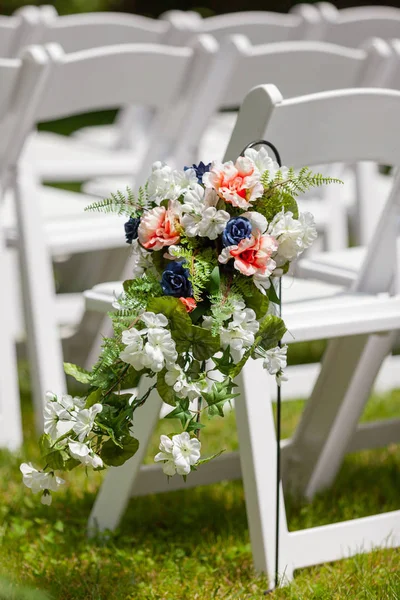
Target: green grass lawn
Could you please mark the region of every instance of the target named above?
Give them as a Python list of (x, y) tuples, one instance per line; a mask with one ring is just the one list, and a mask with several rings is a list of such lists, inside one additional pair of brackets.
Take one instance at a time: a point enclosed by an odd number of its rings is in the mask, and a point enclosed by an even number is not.
[[(22, 458), (31, 460), (37, 456), (31, 406), (27, 393), (24, 398), (24, 424), (27, 440), (22, 456), (13, 456), (6, 452), (0, 453), (0, 498), (0, 559), (1, 571), (13, 582), (47, 591), (51, 598), (66, 600), (72, 599), (161, 600), (261, 599), (268, 586), (267, 581), (253, 572), (242, 482), (226, 482), (210, 486), (136, 499), (132, 499), (119, 529), (115, 533), (88, 541), (85, 534), (86, 521), (102, 477), (101, 473), (91, 473), (87, 479), (83, 470), (69, 475), (66, 491), (55, 495), (52, 507), (41, 506), (39, 499), (23, 488), (18, 467)], [(310, 505), (287, 500), (289, 527), (293, 530), (400, 508), (400, 446), (349, 455), (332, 490), (318, 496)], [(272, 594), (269, 598), (297, 600), (326, 599), (400, 599), (400, 550), (380, 550), (327, 565), (299, 571), (291, 585)], [(234, 416), (232, 412), (227, 418), (210, 421), (203, 443), (205, 455), (223, 447), (229, 450), (238, 448)], [(395, 416), (400, 413), (400, 390), (371, 400), (364, 416), (365, 420)], [(302, 408), (302, 402), (289, 402), (283, 408), (284, 435), (288, 435), (295, 425)], [(156, 451), (159, 432), (172, 424), (161, 422), (148, 457), (149, 462)], [(9, 597), (16, 600), (23, 597), (16, 594)]]

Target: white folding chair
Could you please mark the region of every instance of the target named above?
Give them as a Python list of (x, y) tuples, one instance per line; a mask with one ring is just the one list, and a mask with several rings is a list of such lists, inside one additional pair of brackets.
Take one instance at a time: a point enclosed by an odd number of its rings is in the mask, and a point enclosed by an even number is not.
[(23, 142), (19, 132), (29, 122), (36, 108), (48, 69), (48, 60), (45, 52), (38, 46), (25, 50), (21, 59), (0, 59), (0, 77), (2, 83), (0, 93), (0, 257), (0, 276), (2, 283), (0, 326), (2, 333), (0, 341), (0, 354), (2, 366), (0, 376), (0, 446), (15, 450), (22, 444), (22, 431), (15, 346), (13, 321), (14, 311), (13, 300), (10, 295), (7, 284), (11, 276), (6, 245), (3, 215), (3, 196), (13, 178), (13, 170)]
[(40, 26), (40, 14), (36, 7), (32, 6), (26, 6), (16, 11), (10, 16), (6, 16), (0, 15), (0, 57), (5, 58), (11, 58), (16, 57), (23, 47), (33, 43)]
[[(186, 127), (179, 139), (171, 157), (177, 166), (189, 164), (198, 158), (206, 162), (221, 158), (233, 128), (236, 113), (230, 111), (216, 116), (217, 109), (232, 109), (240, 105), (249, 89), (266, 81), (273, 82), (288, 97), (321, 91), (354, 87), (380, 87), (384, 84), (390, 52), (388, 44), (380, 40), (372, 40), (365, 45), (365, 49), (350, 49), (321, 42), (307, 41), (296, 41), (254, 46), (244, 36), (232, 36), (223, 43), (214, 61), (213, 66), (197, 96), (192, 107), (197, 116), (192, 122), (192, 129)], [(327, 249), (346, 248), (348, 240), (347, 201), (339, 199), (337, 185), (333, 193), (328, 192), (316, 199), (305, 201), (315, 216), (319, 231), (323, 233)], [(106, 196), (115, 189), (124, 189), (130, 180), (122, 178), (112, 178), (105, 180), (93, 181), (84, 186), (85, 191), (101, 196)], [(200, 148), (196, 157), (199, 139)]]
[[(322, 456), (325, 468), (331, 476), (332, 470), (326, 460), (328, 448), (336, 465), (347, 449), (355, 450), (387, 443), (400, 433), (398, 424), (386, 423), (377, 426), (379, 437), (371, 435), (371, 426), (356, 429), (357, 417), (365, 403), (375, 375), (392, 342), (393, 332), (400, 327), (400, 294), (388, 295), (396, 264), (395, 216), (400, 211), (400, 175), (398, 175), (389, 201), (378, 227), (380, 246), (372, 243), (354, 290), (348, 293), (338, 286), (300, 282), (303, 296), (301, 302), (293, 284), (292, 291), (296, 299), (292, 303), (284, 282), (283, 315), (288, 328), (284, 343), (331, 338), (321, 374), (294, 439), (284, 444), (285, 481), (310, 495), (329, 482), (318, 460)], [(242, 107), (224, 159), (234, 159), (251, 140), (266, 138), (277, 145), (286, 164), (297, 165), (384, 158), (394, 163), (400, 164), (400, 140), (391, 126), (400, 111), (400, 93), (387, 90), (351, 90), (328, 92), (284, 100), (275, 86), (261, 86), (249, 92)], [(273, 412), (268, 396), (268, 377), (258, 361), (249, 361), (238, 380), (242, 396), (235, 403), (240, 447), (240, 462), (237, 454), (220, 457), (187, 478), (190, 486), (243, 476), (250, 533), (255, 567), (272, 577), (275, 571), (276, 443)], [(400, 545), (399, 511), (295, 532), (288, 532), (282, 489), (280, 499), (280, 538), (279, 571), (289, 581), (295, 569), (341, 558), (380, 544), (391, 546)], [(169, 490), (185, 487), (181, 481), (166, 483), (159, 465), (140, 467), (151, 432), (158, 418), (161, 401), (153, 391), (153, 396), (138, 413), (134, 431), (141, 445), (137, 454), (121, 467), (109, 469), (89, 519), (89, 528), (112, 529), (118, 524), (130, 496)], [(95, 310), (110, 310), (113, 298), (112, 285), (108, 284), (86, 293), (88, 305)], [(378, 266), (381, 270), (379, 281), (374, 279)], [(376, 120), (370, 119), (371, 111), (378, 116)], [(339, 419), (341, 427), (339, 436), (337, 430)], [(312, 488), (308, 485), (312, 474)]]
[[(58, 331), (51, 257), (126, 246), (123, 234), (123, 218), (84, 213), (84, 207), (95, 199), (87, 196), (39, 186), (31, 157), (32, 146), (28, 141), (22, 158), (19, 162), (14, 184), (17, 220), (5, 226), (9, 245), (18, 244), (21, 263), (22, 288), (29, 347), (29, 355), (33, 377), (33, 394), (36, 407), (37, 427), (41, 427), (41, 414), (45, 391), (50, 388), (61, 391), (66, 388), (62, 365), (62, 353)], [(60, 47), (48, 46), (47, 51), (52, 63), (47, 86), (30, 122), (23, 120), (18, 134), (20, 139), (25, 139), (33, 123), (46, 119), (59, 118), (81, 112), (139, 101), (157, 107), (160, 113), (149, 137), (150, 147), (145, 158), (145, 169), (149, 169), (157, 151), (157, 137), (169, 114), (169, 105), (185, 94), (189, 96), (194, 94), (209, 65), (210, 55), (205, 38), (205, 45), (200, 38), (197, 48), (169, 48), (153, 45), (128, 45), (90, 50), (68, 55), (63, 54)], [(151, 74), (137, 87), (136, 82), (142, 69)], [(43, 206), (47, 211), (47, 219), (42, 217)], [(126, 263), (127, 248), (121, 256)]]
[(315, 4), (315, 8), (319, 10), (322, 21), (319, 31), (322, 39), (325, 41), (351, 47), (358, 47), (367, 39), (373, 37), (378, 37), (389, 40), (400, 36), (400, 9), (395, 7), (387, 6), (359, 6), (338, 10), (333, 4), (326, 2), (319, 2)]
[(310, 39), (319, 39), (320, 14), (312, 5), (304, 4), (298, 4), (295, 9), (287, 14), (265, 11), (243, 11), (203, 18), (197, 13), (189, 11), (183, 11), (173, 10), (163, 14), (162, 19), (167, 20), (174, 31), (173, 36), (175, 43), (186, 44), (192, 35), (201, 34), (210, 34), (221, 42), (228, 36), (238, 34), (245, 35), (254, 44), (272, 43), (291, 40)]

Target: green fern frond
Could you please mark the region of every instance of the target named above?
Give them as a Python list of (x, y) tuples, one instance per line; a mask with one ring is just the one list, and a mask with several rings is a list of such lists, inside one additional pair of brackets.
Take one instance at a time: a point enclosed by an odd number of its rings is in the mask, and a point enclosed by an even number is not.
[(111, 194), (109, 198), (93, 203), (85, 208), (86, 211), (102, 212), (108, 214), (112, 213), (119, 215), (125, 215), (129, 217), (135, 217), (140, 216), (147, 205), (147, 201), (148, 197), (146, 188), (140, 188), (136, 198), (131, 189), (127, 186), (125, 194), (120, 191)]

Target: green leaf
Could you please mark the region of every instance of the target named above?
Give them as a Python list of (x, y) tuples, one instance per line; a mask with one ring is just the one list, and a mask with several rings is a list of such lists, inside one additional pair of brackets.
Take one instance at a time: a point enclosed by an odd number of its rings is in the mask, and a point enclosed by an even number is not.
[(157, 374), (157, 390), (159, 394), (163, 401), (170, 405), (175, 407), (178, 401), (178, 398), (173, 388), (168, 385), (165, 380), (165, 375), (168, 370), (164, 369)]
[(39, 446), (40, 452), (42, 456), (46, 455), (49, 451), (52, 445), (52, 441), (50, 435), (48, 434), (42, 434), (39, 439)]
[(139, 441), (135, 438), (128, 435), (123, 437), (120, 441), (122, 447), (114, 443), (112, 439), (108, 440), (101, 448), (100, 455), (105, 464), (112, 466), (121, 466), (136, 453), (139, 447)]
[(143, 371), (139, 372), (135, 370), (131, 365), (126, 374), (121, 381), (120, 385), (120, 389), (123, 390), (127, 389), (136, 388), (139, 384), (140, 379), (144, 372)]
[(226, 450), (221, 450), (221, 451), (203, 459), (201, 459), (196, 463), (196, 467), (207, 463), (221, 455)]
[(193, 417), (192, 413), (188, 410), (189, 404), (189, 399), (181, 399), (175, 409), (169, 413), (163, 418), (170, 419), (175, 418), (179, 419), (183, 427), (185, 428), (187, 424)]
[(93, 406), (95, 404), (100, 402), (102, 398), (102, 390), (100, 389), (95, 389), (87, 398), (85, 404), (85, 408), (89, 408)]
[(72, 458), (70, 458), (64, 462), (64, 467), (62, 468), (66, 471), (70, 471), (75, 468), (81, 464), (80, 461), (75, 459), (71, 457)]
[(88, 371), (74, 364), (65, 362), (64, 365), (64, 370), (66, 374), (71, 376), (77, 381), (84, 384), (90, 383), (91, 379), (91, 373)]
[(196, 431), (200, 430), (200, 429), (205, 427), (205, 425), (201, 424), (202, 423), (196, 421), (196, 417), (195, 415), (187, 425), (185, 431), (189, 432)]
[(215, 364), (217, 368), (221, 373), (225, 375), (229, 375), (231, 369), (233, 364), (230, 353), (229, 345), (223, 352), (221, 357), (217, 358), (218, 357), (213, 357), (212, 359)]
[(268, 315), (261, 323), (256, 339), (256, 345), (261, 346), (264, 350), (268, 350), (277, 346), (279, 342), (282, 338), (286, 331), (286, 327), (283, 320), (279, 317), (272, 315)]
[(220, 276), (219, 265), (215, 266), (210, 275), (209, 284), (208, 282), (207, 289), (210, 295), (217, 294), (220, 290), (221, 284), (221, 280)]
[(64, 467), (64, 461), (61, 450), (55, 450), (48, 453), (43, 457), (46, 463), (51, 469), (58, 470), (62, 470)]
[(220, 340), (219, 335), (215, 336), (212, 335), (211, 331), (198, 326), (193, 325), (191, 331), (193, 354), (194, 358), (200, 361), (204, 361), (211, 357), (220, 350)]
[(271, 302), (272, 302), (275, 304), (280, 305), (281, 303), (281, 301), (276, 291), (276, 289), (274, 285), (271, 285), (269, 289), (267, 291), (268, 296)]
[(246, 295), (245, 300), (247, 307), (253, 309), (256, 314), (256, 318), (259, 320), (265, 316), (268, 310), (269, 302), (269, 297), (261, 292), (254, 286), (251, 295)]
[(208, 414), (213, 415), (218, 414), (223, 417), (224, 416), (223, 407), (226, 402), (240, 395), (238, 394), (232, 393), (233, 388), (238, 386), (232, 382), (230, 378), (226, 378), (221, 382), (215, 382), (212, 387), (210, 392), (202, 394), (208, 405)]

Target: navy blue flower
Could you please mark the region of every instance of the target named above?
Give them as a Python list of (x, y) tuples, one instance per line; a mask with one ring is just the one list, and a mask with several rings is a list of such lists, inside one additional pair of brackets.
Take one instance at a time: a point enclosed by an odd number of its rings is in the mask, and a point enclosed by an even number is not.
[(238, 245), (240, 241), (246, 238), (250, 238), (252, 233), (252, 226), (250, 222), (247, 218), (243, 217), (232, 217), (227, 223), (225, 229), (222, 234), (222, 242), (224, 246)]
[(138, 229), (140, 222), (140, 218), (135, 218), (131, 217), (128, 222), (126, 222), (124, 226), (125, 230), (126, 242), (130, 244), (131, 244), (133, 240), (137, 239), (138, 235)]
[(189, 168), (193, 168), (195, 171), (198, 181), (199, 184), (202, 184), (202, 178), (204, 174), (204, 173), (209, 172), (211, 167), (211, 162), (206, 165), (201, 161), (198, 165), (193, 164), (192, 167), (184, 167), (185, 171), (189, 169)]
[(189, 297), (193, 294), (191, 283), (189, 279), (189, 270), (183, 266), (184, 261), (173, 261), (165, 269), (162, 275), (161, 284), (164, 294), (167, 295), (177, 297)]

